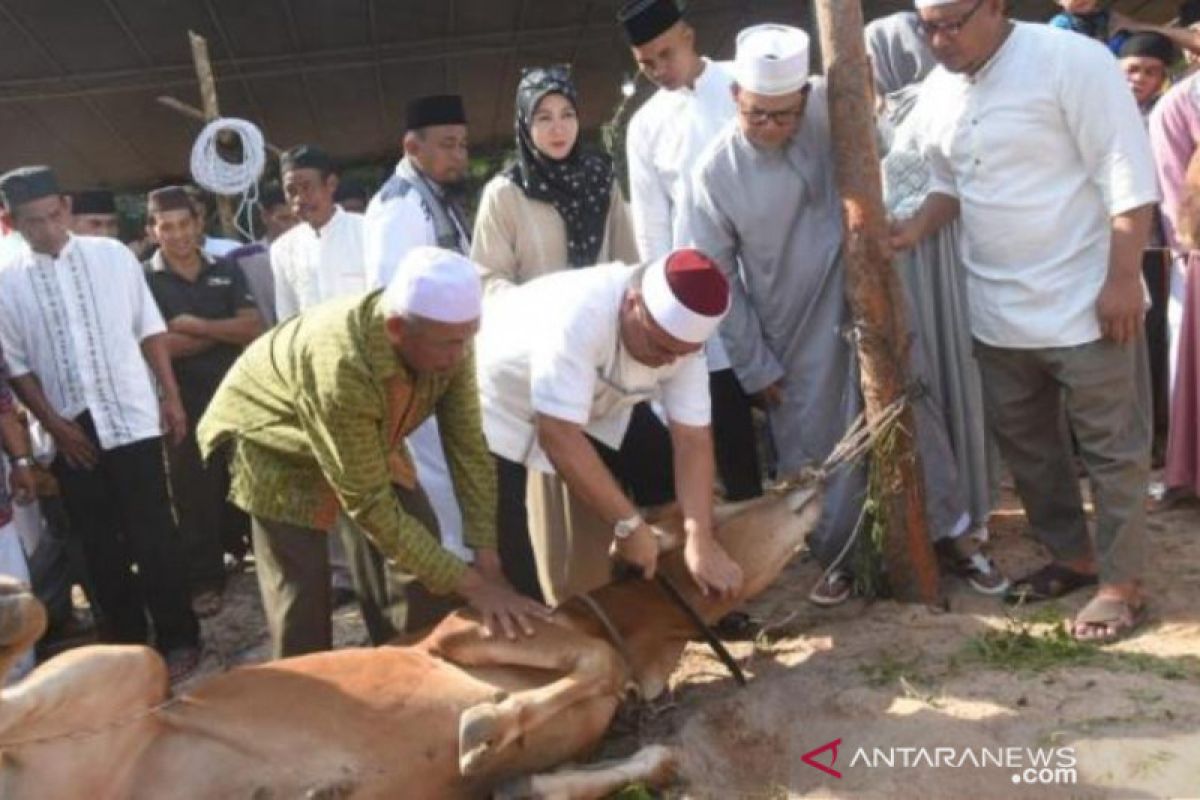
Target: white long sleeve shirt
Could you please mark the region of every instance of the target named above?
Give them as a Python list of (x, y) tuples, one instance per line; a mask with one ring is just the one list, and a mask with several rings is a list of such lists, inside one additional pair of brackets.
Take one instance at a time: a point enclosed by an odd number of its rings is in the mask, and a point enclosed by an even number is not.
[(12, 377), (36, 374), (51, 406), (59, 416), (73, 420), (85, 411), (90, 412), (102, 449), (108, 450), (161, 435), (159, 404), (152, 375), (139, 346), (143, 340), (167, 330), (139, 263), (128, 248), (114, 239), (72, 235), (57, 258), (25, 249), (0, 268), (0, 340)]
[(1012, 32), (991, 60), (974, 75), (952, 74), (940, 66), (926, 79), (916, 110), (931, 171), (931, 191), (957, 198), (961, 207), (962, 257), (967, 273), (972, 334), (992, 346), (1016, 348), (1067, 347), (1091, 342), (1102, 336), (1094, 306), (1109, 269), (1111, 217), (1159, 200), (1151, 150), (1141, 115), (1114, 58), (1105, 47), (1085, 37), (1042, 25), (1015, 23)]
[[(688, 227), (692, 170), (702, 152), (733, 119), (736, 109), (731, 90), (733, 82), (731, 64), (704, 58), (705, 67), (692, 88), (685, 87), (674, 91), (659, 90), (633, 115), (628, 128), (626, 142), (631, 207), (636, 239), (642, 260), (649, 261), (665, 256), (673, 250), (693, 243)], [(729, 367), (729, 362), (718, 337), (713, 336), (706, 346), (709, 367), (714, 370)]]
[(272, 244), (270, 250), (271, 269), (274, 276), (276, 313), (278, 319), (283, 320), (317, 304), (338, 298), (367, 291), (364, 249), (364, 223), (362, 215), (344, 210), (339, 205), (330, 219), (319, 231), (306, 223), (295, 225)]
[[(385, 197), (385, 191), (378, 192), (371, 200), (365, 213), (365, 252), (368, 286), (373, 289), (385, 287), (390, 281), (402, 257), (418, 246), (439, 246), (437, 234), (431, 210), (427, 208), (420, 192), (412, 190)], [(459, 252), (466, 253), (470, 251), (470, 236), (454, 215), (449, 215), (459, 235)], [(437, 193), (437, 188), (431, 184), (431, 189)]]

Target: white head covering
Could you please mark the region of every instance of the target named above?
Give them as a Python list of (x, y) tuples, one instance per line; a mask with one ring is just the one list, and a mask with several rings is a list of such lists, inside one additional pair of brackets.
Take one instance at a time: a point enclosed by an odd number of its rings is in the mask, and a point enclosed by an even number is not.
[(768, 96), (782, 95), (797, 91), (806, 83), (809, 72), (809, 36), (798, 28), (776, 24), (761, 24), (742, 30), (737, 37), (734, 76), (739, 86), (751, 92)]
[(466, 257), (452, 251), (429, 246), (422, 246), (409, 251), (402, 259), (383, 294), (384, 311), (390, 316), (411, 314), (442, 323), (457, 324), (473, 321), (481, 316), (482, 300), (482, 287), (476, 265)]
[(943, 5), (947, 5), (960, 1), (958, 0), (915, 0), (915, 6), (917, 9), (930, 8)]
[(731, 302), (728, 282), (713, 262), (698, 250), (684, 248), (673, 252), (649, 265), (643, 275), (641, 289), (645, 305), (651, 316), (664, 331), (676, 339), (692, 344), (703, 344), (716, 330), (728, 311)]

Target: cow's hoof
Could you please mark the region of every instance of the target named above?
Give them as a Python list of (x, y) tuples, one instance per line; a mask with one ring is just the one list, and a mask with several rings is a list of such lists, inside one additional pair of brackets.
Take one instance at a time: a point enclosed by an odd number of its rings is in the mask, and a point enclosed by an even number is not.
[(460, 772), (463, 776), (470, 776), (478, 773), (489, 755), (498, 745), (501, 736), (502, 718), (499, 708), (493, 703), (481, 703), (465, 710), (460, 717), (459, 732)]

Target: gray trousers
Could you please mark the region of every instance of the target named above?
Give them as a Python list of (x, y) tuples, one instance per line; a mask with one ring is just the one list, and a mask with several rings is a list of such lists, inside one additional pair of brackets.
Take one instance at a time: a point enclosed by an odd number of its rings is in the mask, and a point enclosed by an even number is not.
[[(1144, 338), (1135, 341), (1122, 346), (1105, 339), (1074, 347), (1037, 349), (997, 348), (975, 341), (975, 354), (980, 368), (988, 424), (1011, 472), (1034, 534), (1059, 562), (1095, 556), (1103, 583), (1120, 583), (1140, 578), (1145, 565), (1146, 514), (1144, 504), (1149, 470), (1151, 431), (1148, 372)], [(1094, 544), (1089, 534), (1072, 457), (1070, 433), (1074, 433), (1080, 456), (1088, 471), (1095, 510)]]
[[(255, 517), (252, 527), (258, 579), (272, 645), (273, 659), (332, 649), (330, 565), (327, 540), (330, 535), (341, 535), (369, 635), (374, 645), (389, 643), (403, 633), (411, 633), (433, 625), (460, 604), (456, 598), (432, 595), (415, 577), (386, 562), (380, 552), (355, 525), (343, 521), (333, 533)], [(393, 487), (404, 511), (420, 520), (434, 535), (438, 535), (437, 520), (423, 491)]]

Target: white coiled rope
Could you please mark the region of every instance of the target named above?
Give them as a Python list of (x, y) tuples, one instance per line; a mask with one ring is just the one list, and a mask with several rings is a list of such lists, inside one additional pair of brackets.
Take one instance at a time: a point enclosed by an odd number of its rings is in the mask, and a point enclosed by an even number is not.
[[(264, 170), (266, 157), (264, 136), (257, 126), (246, 120), (235, 118), (219, 118), (207, 124), (194, 143), (191, 155), (191, 175), (199, 186), (215, 194), (241, 197), (240, 203), (234, 219), (238, 230), (250, 240), (254, 239), (253, 233), (241, 227), (241, 219), (252, 219), (251, 209), (258, 201), (258, 180)], [(237, 162), (227, 161), (218, 151), (218, 136), (227, 132), (240, 138), (242, 160)]]

